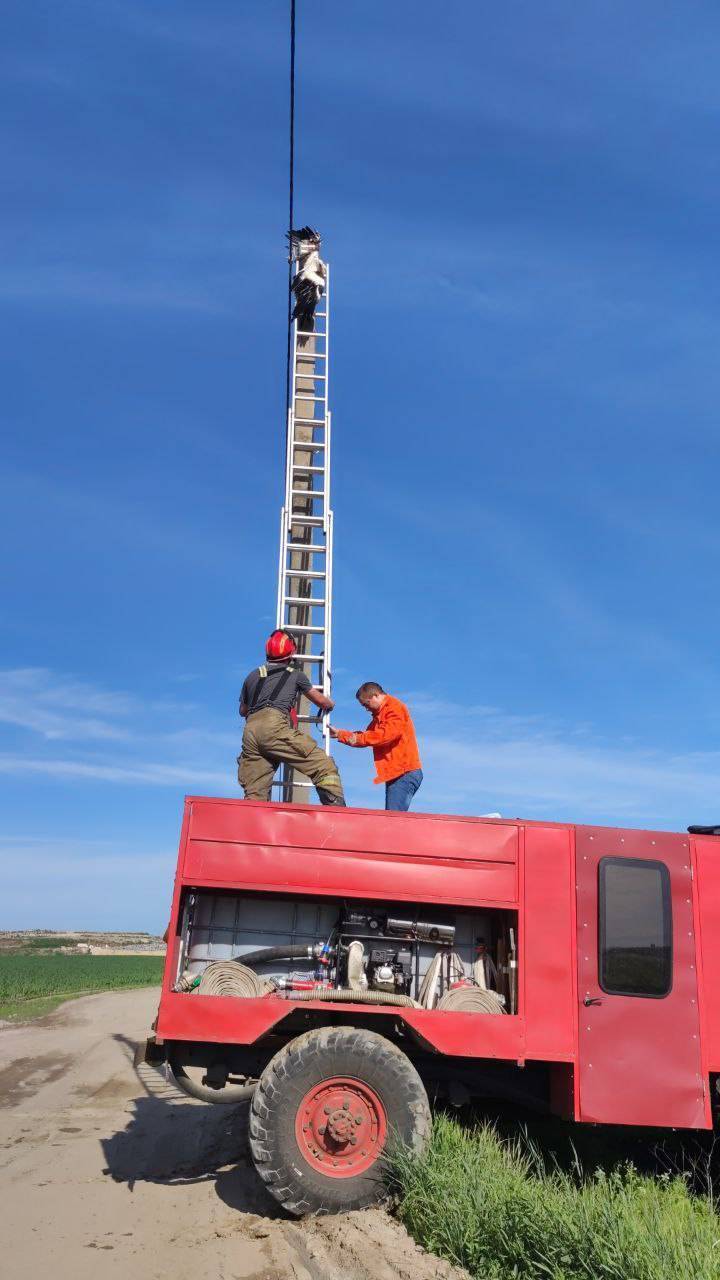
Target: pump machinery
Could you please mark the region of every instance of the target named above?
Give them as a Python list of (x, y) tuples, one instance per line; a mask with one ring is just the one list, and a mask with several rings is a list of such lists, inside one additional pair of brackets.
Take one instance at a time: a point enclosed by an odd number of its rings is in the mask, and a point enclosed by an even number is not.
[(390, 1136), (421, 1152), (429, 1134), (429, 1098), (498, 1098), (581, 1122), (692, 1128), (712, 1127), (720, 1062), (720, 855), (717, 835), (682, 834), (190, 797), (185, 805), (164, 975), (155, 1033), (142, 1051), (147, 1062), (162, 1063), (181, 1089), (208, 1103), (250, 1103), (250, 1154), (270, 1192), (293, 1213), (331, 1212), (370, 1204), (383, 1194), (384, 1153)]

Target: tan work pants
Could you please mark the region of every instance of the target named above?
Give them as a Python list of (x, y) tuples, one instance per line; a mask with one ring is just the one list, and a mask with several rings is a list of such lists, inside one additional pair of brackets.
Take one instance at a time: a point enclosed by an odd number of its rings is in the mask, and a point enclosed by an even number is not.
[[(269, 800), (273, 777), (279, 764), (285, 764), (296, 769), (312, 781), (324, 803), (344, 803), (344, 793), (336, 764), (316, 743), (311, 737), (295, 728), (284, 714), (269, 708), (253, 714), (247, 719), (243, 735), (242, 753), (238, 760), (238, 780), (244, 791), (246, 799)], [(323, 796), (323, 792), (328, 793), (328, 800)]]

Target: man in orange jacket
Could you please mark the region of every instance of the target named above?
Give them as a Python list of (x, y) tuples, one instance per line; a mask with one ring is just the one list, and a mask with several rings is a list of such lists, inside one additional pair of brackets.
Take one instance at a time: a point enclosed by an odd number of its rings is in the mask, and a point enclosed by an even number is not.
[(356, 698), (373, 716), (366, 731), (352, 731), (330, 728), (330, 736), (347, 745), (357, 747), (372, 746), (376, 769), (375, 784), (386, 783), (386, 810), (408, 810), (413, 797), (423, 780), (423, 776), (414, 727), (408, 708), (398, 699), (386, 693), (377, 682), (366, 682), (357, 690)]

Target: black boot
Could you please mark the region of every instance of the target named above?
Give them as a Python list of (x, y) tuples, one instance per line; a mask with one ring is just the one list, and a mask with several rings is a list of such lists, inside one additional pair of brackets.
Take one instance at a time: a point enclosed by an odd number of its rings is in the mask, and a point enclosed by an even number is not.
[(322, 805), (332, 806), (347, 807), (344, 798), (322, 786), (316, 788), (319, 799)]

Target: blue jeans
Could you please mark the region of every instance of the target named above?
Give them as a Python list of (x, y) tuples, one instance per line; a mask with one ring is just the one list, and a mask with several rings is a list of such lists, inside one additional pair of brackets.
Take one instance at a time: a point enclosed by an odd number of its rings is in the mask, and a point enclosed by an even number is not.
[(411, 802), (415, 793), (422, 783), (423, 777), (422, 769), (407, 772), (394, 779), (386, 784), (386, 799), (385, 810), (406, 811), (410, 808)]

